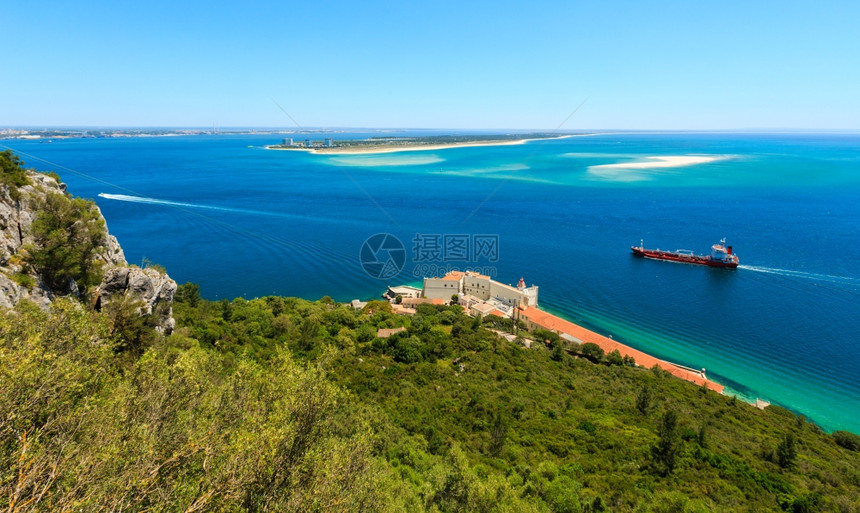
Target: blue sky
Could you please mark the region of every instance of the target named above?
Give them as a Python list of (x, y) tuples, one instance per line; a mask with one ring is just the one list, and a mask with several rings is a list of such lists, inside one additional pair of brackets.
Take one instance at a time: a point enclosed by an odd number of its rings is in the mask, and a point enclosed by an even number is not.
[(562, 127), (566, 129), (732, 129), (761, 128), (860, 129), (860, 2), (613, 2), (609, 1), (495, 2), (249, 2), (245, 4), (220, 2), (7, 2), (1, 11), (4, 21), (4, 79), (0, 81), (0, 126), (235, 126), (292, 127), (292, 123), (273, 102), (273, 98), (303, 126), (554, 129), (586, 98), (584, 106)]

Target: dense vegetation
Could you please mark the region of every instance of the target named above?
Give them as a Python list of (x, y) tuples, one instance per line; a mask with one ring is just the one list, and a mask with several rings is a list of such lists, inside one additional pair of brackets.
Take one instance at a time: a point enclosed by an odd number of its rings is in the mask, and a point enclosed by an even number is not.
[[(15, 154), (10, 150), (0, 151), (0, 184), (4, 185), (9, 188), (14, 192), (17, 192), (17, 188), (29, 184), (24, 167), (24, 162)], [(18, 199), (14, 195), (12, 199)]]
[[(381, 416), (380, 453), (408, 485), (413, 503), (443, 511), (496, 510), (500, 502), (512, 510), (583, 511), (717, 511), (789, 511), (860, 511), (860, 459), (848, 443), (836, 443), (853, 435), (828, 436), (813, 424), (776, 405), (761, 411), (745, 403), (675, 379), (661, 371), (632, 367), (631, 362), (581, 350), (559, 352), (560, 341), (541, 332), (540, 339), (550, 339), (550, 347), (531, 349), (507, 342), (487, 329), (506, 324), (493, 316), (481, 322), (463, 314), (459, 307), (420, 306), (414, 318), (392, 315), (387, 304), (372, 302), (360, 313), (326, 299), (315, 303), (277, 297), (214, 303), (196, 299), (196, 289), (186, 284), (175, 311), (184, 334), (235, 358), (267, 359), (282, 346), (301, 361), (316, 362), (325, 354), (328, 378)], [(408, 328), (384, 340), (375, 336), (377, 328)], [(460, 481), (439, 488), (440, 471)]]
[(84, 290), (101, 282), (101, 264), (96, 258), (96, 253), (105, 243), (106, 230), (104, 221), (93, 203), (81, 198), (72, 198), (65, 194), (49, 192), (44, 199), (37, 202), (38, 214), (31, 228), (36, 243), (26, 248), (29, 255), (28, 261), (52, 290), (63, 292), (75, 290)]
[(62, 299), (54, 304), (50, 315), (26, 304), (0, 319), (0, 481), (0, 492), (10, 512), (75, 510), (238, 511), (380, 511), (388, 469), (374, 453), (373, 431), (366, 415), (346, 402), (346, 395), (320, 377), (321, 370), (300, 367), (283, 349), (263, 364), (249, 359), (230, 360), (230, 370), (226, 372), (224, 356), (180, 335), (159, 339), (143, 356), (131, 362), (116, 352), (122, 337), (112, 336), (112, 320), (106, 315), (86, 311), (78, 305)]
[[(58, 301), (49, 314), (24, 304), (0, 318), (0, 489), (11, 511), (74, 509), (301, 511), (860, 511), (860, 458), (849, 432), (831, 436), (781, 407), (761, 410), (649, 369), (599, 362), (536, 344), (531, 350), (505, 341), (487, 329), (499, 319), (475, 320), (456, 307), (421, 306), (414, 317), (394, 316), (386, 303), (373, 302), (361, 313), (325, 298), (317, 302), (282, 297), (213, 302), (200, 299), (198, 287), (184, 284), (177, 295), (176, 314), (180, 328), (170, 337), (151, 336), (140, 356), (130, 357), (119, 317), (90, 311), (70, 301)], [(378, 327), (407, 329), (384, 340), (375, 336)]]

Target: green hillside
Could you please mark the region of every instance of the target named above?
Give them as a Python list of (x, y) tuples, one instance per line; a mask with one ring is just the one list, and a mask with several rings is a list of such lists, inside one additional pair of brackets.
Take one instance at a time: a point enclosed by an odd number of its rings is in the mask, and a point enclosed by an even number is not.
[[(180, 287), (177, 321), (182, 333), (230, 357), (266, 361), (278, 349), (286, 346), (297, 361), (326, 367), (327, 378), (375, 416), (378, 453), (400, 478), (410, 508), (446, 511), (534, 510), (539, 511), (856, 511), (860, 505), (860, 454), (841, 446), (816, 426), (775, 405), (763, 410), (673, 378), (661, 371), (630, 367), (621, 360), (605, 357), (598, 363), (575, 352), (534, 346), (532, 350), (504, 340), (488, 329), (502, 320), (493, 317), (482, 322), (464, 315), (459, 307), (421, 306), (415, 317), (393, 316), (385, 303), (371, 303), (362, 313), (324, 299), (316, 303), (276, 297), (215, 303), (197, 300), (193, 285)], [(386, 339), (375, 338), (377, 328), (406, 326), (407, 330)], [(845, 447), (851, 434), (836, 434)]]
[[(116, 312), (92, 312), (69, 300), (56, 301), (49, 314), (23, 303), (0, 318), (0, 430), (0, 491), (12, 510), (278, 511), (859, 511), (860, 461), (855, 437), (844, 433), (831, 436), (784, 409), (771, 406), (764, 411), (651, 370), (591, 360), (541, 347), (528, 349), (503, 340), (457, 308), (424, 306), (413, 318), (393, 316), (381, 302), (360, 313), (327, 300), (314, 302), (282, 297), (214, 302), (201, 300), (194, 285), (181, 286), (175, 307), (179, 329), (167, 338), (153, 333), (143, 318), (135, 324)], [(376, 328), (403, 325), (407, 330), (388, 339), (375, 338)], [(125, 348), (147, 345), (139, 358)]]

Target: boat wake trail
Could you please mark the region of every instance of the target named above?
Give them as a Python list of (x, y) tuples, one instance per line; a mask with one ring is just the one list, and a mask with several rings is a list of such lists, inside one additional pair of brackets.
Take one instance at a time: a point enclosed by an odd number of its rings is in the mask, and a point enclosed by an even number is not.
[(789, 277), (793, 277), (819, 281), (825, 281), (833, 283), (852, 284), (860, 284), (860, 278), (814, 273), (774, 268), (745, 265), (739, 265), (738, 269), (748, 270), (762, 273), (779, 275)]
[[(229, 212), (283, 217), (319, 221), (323, 219), (313, 219), (303, 216), (298, 216), (293, 214), (196, 204), (196, 203), (181, 202), (130, 195), (101, 193), (97, 196), (107, 199), (135, 203), (170, 206), (184, 211), (197, 219), (207, 223), (224, 233), (230, 233), (255, 240), (258, 244), (279, 247), (289, 251), (299, 252), (304, 255), (311, 257), (310, 261), (323, 262), (338, 262), (346, 264), (354, 263), (354, 257), (344, 252), (333, 251), (310, 242), (279, 237), (268, 232), (260, 232), (229, 223), (220, 220), (192, 210), (199, 209)], [(331, 222), (341, 222), (335, 220)]]
[(230, 212), (260, 215), (283, 216), (281, 213), (252, 210), (235, 208), (214, 206), (191, 203), (166, 200), (137, 196), (118, 194), (101, 193), (97, 196), (107, 199), (127, 202), (178, 207), (201, 209)]

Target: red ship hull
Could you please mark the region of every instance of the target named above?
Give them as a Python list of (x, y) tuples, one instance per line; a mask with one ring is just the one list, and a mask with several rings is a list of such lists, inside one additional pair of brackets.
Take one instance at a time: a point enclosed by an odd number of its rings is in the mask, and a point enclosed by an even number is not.
[(708, 256), (695, 255), (690, 253), (655, 250), (632, 246), (631, 249), (634, 255), (646, 258), (707, 266), (721, 268), (737, 268), (739, 263), (736, 257), (728, 261), (714, 259)]

